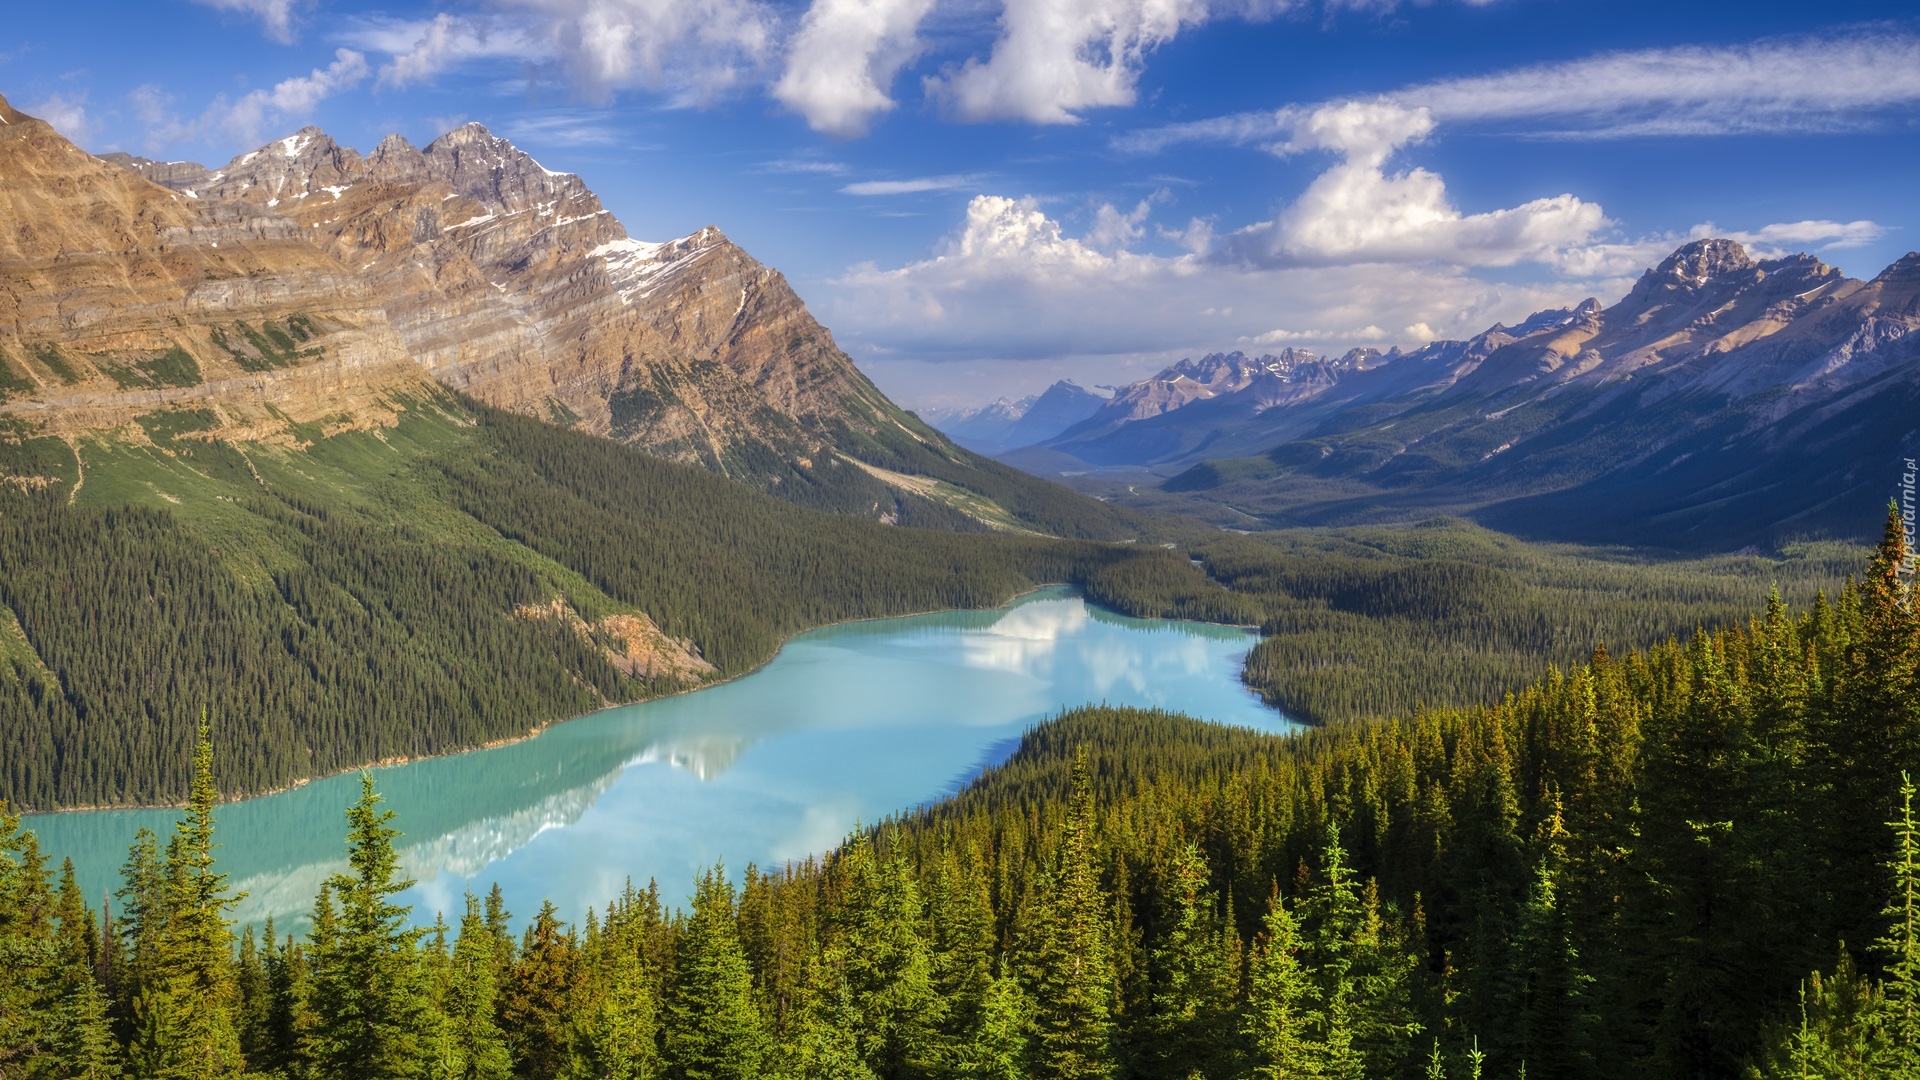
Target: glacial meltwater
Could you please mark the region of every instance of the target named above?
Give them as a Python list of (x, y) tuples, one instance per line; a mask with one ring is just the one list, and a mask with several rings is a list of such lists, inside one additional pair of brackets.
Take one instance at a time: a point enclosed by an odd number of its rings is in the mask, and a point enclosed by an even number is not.
[[(465, 890), (483, 894), (496, 881), (520, 922), (551, 897), (565, 918), (579, 918), (633, 881), (657, 879), (668, 902), (683, 903), (699, 870), (722, 860), (732, 873), (752, 862), (769, 867), (829, 850), (856, 827), (945, 796), (1012, 752), (1023, 730), (1064, 709), (1091, 703), (1164, 708), (1223, 723), (1280, 732), (1294, 726), (1244, 687), (1238, 676), (1254, 633), (1215, 625), (1122, 617), (1054, 586), (995, 610), (947, 612), (835, 626), (796, 636), (763, 669), (719, 686), (585, 716), (511, 745), (373, 770), (375, 782), (397, 819), (401, 865), (418, 884), (401, 898), (425, 924), (440, 910), (457, 923)], [(220, 807), (216, 816), (219, 866), (244, 897), (234, 915), (247, 924), (273, 916), (287, 930), (302, 926), (322, 880), (344, 868), (345, 809), (359, 793), (355, 774)], [(177, 810), (116, 810), (33, 815), (26, 819), (55, 865), (69, 855), (92, 901), (119, 885), (118, 870), (139, 827), (170, 836)]]

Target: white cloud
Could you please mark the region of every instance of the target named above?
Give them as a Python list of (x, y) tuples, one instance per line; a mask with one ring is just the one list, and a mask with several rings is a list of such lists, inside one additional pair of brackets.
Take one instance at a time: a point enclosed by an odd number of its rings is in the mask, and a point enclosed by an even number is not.
[(444, 12), (427, 21), (368, 20), (342, 36), (342, 40), (393, 58), (379, 69), (379, 86), (403, 87), (426, 81), (464, 61), (486, 58), (544, 59), (545, 50), (514, 24), (481, 17), (458, 17)]
[(1586, 244), (1607, 222), (1601, 207), (1567, 194), (1534, 200), (1517, 207), (1467, 215), (1452, 206), (1440, 175), (1418, 168), (1389, 174), (1385, 165), (1394, 151), (1431, 133), (1434, 123), (1429, 111), (1380, 100), (1340, 102), (1295, 115), (1288, 139), (1275, 148), (1287, 153), (1326, 149), (1341, 155), (1341, 161), (1315, 179), (1300, 197), (1270, 221), (1250, 226), (1222, 239), (1216, 250), (1220, 257), (1260, 265), (1319, 265), (1392, 262), (1445, 262), (1462, 265), (1503, 266), (1526, 261), (1549, 262), (1559, 253)]
[[(623, 137), (621, 132), (600, 122), (596, 114), (559, 113), (539, 116), (523, 116), (510, 121), (503, 132), (511, 139), (535, 142), (549, 146), (605, 146), (620, 143)], [(450, 130), (460, 125), (451, 123), (440, 130)]]
[[(1582, 139), (1658, 135), (1685, 136), (1847, 130), (1902, 115), (1920, 101), (1920, 35), (1895, 33), (1876, 26), (1840, 36), (1773, 39), (1736, 46), (1691, 46), (1609, 53), (1575, 61), (1530, 66), (1490, 75), (1417, 84), (1391, 93), (1387, 99), (1408, 108), (1425, 108), (1436, 121), (1448, 124), (1523, 125), (1534, 134)], [(1302, 107), (1290, 106), (1272, 111), (1243, 113), (1130, 133), (1114, 141), (1122, 149), (1146, 154), (1189, 142), (1256, 143), (1285, 136)]]
[(144, 147), (150, 152), (172, 151), (184, 143), (203, 143), (256, 145), (270, 134), (278, 134), (308, 118), (324, 99), (361, 84), (371, 72), (363, 53), (340, 47), (332, 64), (282, 81), (268, 89), (256, 89), (233, 101), (219, 94), (198, 118), (184, 121), (173, 111), (174, 99), (156, 84), (138, 86), (127, 96), (134, 113), (145, 129)]
[(230, 104), (219, 98), (203, 118), (203, 126), (222, 129), (244, 142), (258, 143), (272, 125), (276, 128), (307, 117), (326, 98), (357, 85), (368, 77), (370, 69), (362, 53), (346, 48), (336, 49), (334, 62), (326, 67), (313, 69), (309, 74), (284, 80), (271, 88), (251, 91)]
[(198, 4), (218, 10), (243, 14), (257, 18), (261, 21), (263, 32), (272, 40), (283, 43), (290, 43), (294, 38), (293, 17), (294, 9), (301, 5), (295, 0), (192, 0)]
[(639, 88), (666, 93), (676, 105), (697, 105), (746, 82), (760, 71), (774, 46), (778, 18), (762, 0), (497, 0), (492, 12), (470, 15), (441, 14), (428, 21), (364, 20), (345, 34), (342, 39), (392, 57), (381, 69), (382, 85), (403, 86), (425, 81), (466, 62), (479, 59), (513, 59), (557, 67), (584, 100), (606, 104), (617, 90)]
[(1136, 84), (1147, 54), (1173, 39), (1181, 29), (1207, 20), (1205, 0), (1005, 0), (999, 37), (985, 63), (973, 58), (951, 74), (926, 79), (927, 93), (944, 101), (962, 119), (973, 121), (1011, 119), (1047, 124), (1076, 123), (1080, 112), (1090, 108), (1129, 105), (1135, 100)]
[(1123, 357), (1215, 348), (1285, 327), (1358, 327), (1367, 330), (1356, 342), (1340, 330), (1321, 335), (1299, 330), (1287, 341), (1332, 350), (1388, 338), (1414, 345), (1413, 340), (1375, 333), (1376, 324), (1404, 326), (1423, 322), (1448, 333), (1471, 334), (1498, 320), (1516, 321), (1532, 311), (1580, 299), (1579, 285), (1516, 285), (1481, 281), (1457, 267), (1440, 265), (1297, 267), (1231, 266), (1192, 255), (1167, 256), (1098, 249), (1090, 237), (1071, 237), (1032, 200), (984, 195), (973, 198), (961, 227), (929, 258), (889, 270), (863, 264), (837, 279), (824, 305), (837, 332), (865, 354), (884, 357), (951, 360)]
[(70, 142), (85, 143), (93, 133), (92, 124), (86, 110), (86, 94), (80, 93), (69, 95), (53, 94), (37, 101), (21, 105), (21, 111), (44, 120)]
[(1104, 203), (1096, 209), (1093, 224), (1087, 231), (1086, 243), (1099, 250), (1123, 251), (1144, 234), (1142, 224), (1151, 212), (1150, 200), (1141, 200), (1130, 212), (1122, 213), (1110, 203)]
[(978, 174), (956, 174), (954, 175), (932, 176), (898, 180), (856, 182), (844, 186), (840, 189), (842, 193), (859, 196), (878, 196), (955, 191), (978, 187), (983, 178)]
[(764, 173), (789, 174), (842, 175), (849, 171), (849, 166), (841, 162), (802, 157), (778, 159), (762, 163), (756, 170)]
[(1872, 221), (1834, 222), (1821, 219), (1769, 225), (1753, 230), (1724, 229), (1711, 222), (1700, 223), (1683, 232), (1663, 232), (1628, 241), (1589, 244), (1560, 252), (1552, 259), (1553, 268), (1566, 277), (1585, 278), (1632, 276), (1660, 263), (1678, 247), (1690, 241), (1709, 238), (1728, 238), (1742, 243), (1756, 260), (1778, 258), (1804, 251), (1843, 250), (1871, 243), (1885, 234), (1886, 228)]
[(1699, 227), (1694, 231), (1699, 235), (1721, 235), (1740, 241), (1752, 251), (1767, 257), (1808, 249), (1843, 249), (1864, 246), (1881, 238), (1886, 232), (1884, 227), (1870, 220), (1858, 220), (1844, 223), (1826, 220), (1808, 220), (1798, 222), (1773, 224), (1751, 232), (1719, 232), (1709, 225)]
[(804, 116), (812, 129), (841, 138), (864, 135), (874, 117), (896, 107), (888, 91), (898, 71), (921, 52), (916, 30), (933, 6), (935, 0), (814, 0), (792, 41), (783, 75), (771, 91), (783, 104)]
[[(1866, 242), (1879, 228), (1868, 222), (1794, 222), (1734, 231), (1703, 224), (1682, 235), (1661, 235), (1630, 242), (1575, 245), (1546, 255), (1549, 274), (1507, 281), (1453, 259), (1308, 264), (1225, 260), (1202, 254), (1157, 255), (1102, 245), (1119, 234), (1097, 214), (1085, 236), (1072, 236), (1034, 200), (982, 194), (971, 200), (962, 224), (929, 257), (890, 269), (863, 263), (833, 281), (821, 304), (828, 322), (856, 354), (905, 381), (914, 361), (965, 362), (952, 370), (994, 370), (1005, 383), (1008, 363), (1058, 360), (1081, 376), (1100, 379), (1101, 364), (1111, 364), (1112, 378), (1130, 378), (1141, 364), (1155, 366), (1169, 356), (1238, 347), (1301, 346), (1333, 354), (1358, 345), (1415, 347), (1436, 339), (1469, 337), (1500, 321), (1513, 326), (1535, 311), (1570, 306), (1592, 295), (1610, 303), (1625, 293), (1637, 275), (1689, 240), (1710, 235), (1739, 238), (1760, 258), (1803, 247)], [(1146, 231), (1145, 217), (1127, 227)]]

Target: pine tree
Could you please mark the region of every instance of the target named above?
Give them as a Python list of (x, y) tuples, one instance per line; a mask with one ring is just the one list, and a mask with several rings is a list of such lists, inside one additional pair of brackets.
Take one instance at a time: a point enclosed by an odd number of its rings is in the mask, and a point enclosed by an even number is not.
[(767, 1044), (763, 1021), (754, 1001), (752, 978), (736, 927), (733, 890), (718, 866), (699, 878), (691, 913), (686, 919), (675, 950), (675, 963), (664, 1012), (663, 1057), (667, 1075), (678, 1080), (749, 1080), (759, 1073)]
[(1085, 748), (1076, 755), (1072, 770), (1067, 817), (1056, 861), (1041, 874), (1019, 964), (1028, 997), (1034, 1002), (1030, 1033), (1034, 1076), (1042, 1080), (1104, 1080), (1115, 1075), (1112, 969), (1108, 951), (1106, 902), (1099, 880), (1095, 831), (1097, 827)]
[(1317, 1010), (1318, 997), (1314, 982), (1301, 960), (1302, 946), (1298, 925), (1277, 888), (1273, 890), (1250, 965), (1250, 986), (1248, 1000), (1241, 1022), (1241, 1031), (1250, 1044), (1254, 1076), (1264, 1080), (1301, 1080), (1316, 1075), (1318, 1050), (1313, 1034), (1324, 1022)]
[[(239, 1003), (234, 977), (232, 921), (228, 913), (243, 895), (229, 894), (226, 875), (215, 870), (213, 810), (219, 800), (212, 776), (212, 749), (205, 717), (199, 727), (188, 811), (168, 844), (157, 901), (161, 913), (158, 926), (141, 928), (156, 935), (143, 959), (133, 1006), (134, 1038), (129, 1054), (137, 1074), (157, 1080), (196, 1080), (240, 1074), (244, 1068), (236, 1013)], [(150, 882), (129, 882), (129, 889), (151, 888)], [(142, 903), (153, 904), (156, 898), (142, 895)], [(151, 910), (143, 912), (143, 921), (152, 917)]]
[(468, 893), (457, 939), (453, 948), (443, 1006), (448, 1051), (442, 1058), (450, 1064), (447, 1075), (458, 1080), (506, 1080), (513, 1074), (511, 1057), (496, 1021), (497, 973), (494, 961), (495, 935), (486, 923), (478, 899)]
[(574, 1056), (572, 1014), (576, 1001), (577, 949), (569, 931), (560, 924), (553, 902), (545, 901), (526, 933), (523, 946), (500, 999), (501, 1028), (509, 1045), (518, 1075), (533, 1080), (555, 1080), (569, 1069)]
[(897, 1080), (924, 1075), (932, 1068), (943, 1004), (933, 991), (931, 951), (921, 929), (924, 916), (912, 870), (896, 850), (883, 860), (877, 856), (867, 835), (857, 835), (843, 853), (848, 882), (835, 921), (844, 959), (841, 968), (860, 1022), (858, 1033), (862, 1059), (881, 1080)]
[(406, 924), (411, 908), (392, 903), (391, 897), (412, 886), (411, 880), (398, 880), (391, 811), (380, 811), (371, 773), (362, 773), (362, 796), (348, 809), (348, 871), (331, 876), (317, 903), (315, 926), (310, 935), (313, 1025), (306, 1038), (306, 1053), (316, 1080), (355, 1080), (424, 1076), (431, 1059), (428, 1049), (436, 1023), (419, 964), (418, 944), (423, 932)]
[(1875, 943), (1875, 950), (1886, 960), (1883, 986), (1885, 1025), (1890, 1045), (1886, 1067), (1903, 1076), (1920, 1076), (1920, 822), (1916, 821), (1913, 805), (1915, 790), (1910, 774), (1902, 774), (1899, 815), (1887, 824), (1895, 834), (1895, 849), (1890, 861), (1893, 894), (1883, 913), (1889, 930)]
[(1148, 962), (1148, 997), (1144, 1005), (1144, 1045), (1136, 1055), (1135, 1070), (1142, 1076), (1182, 1080), (1195, 1075), (1208, 1078), (1238, 1075), (1236, 1006), (1238, 994), (1237, 946), (1225, 921), (1218, 914), (1205, 858), (1195, 843), (1176, 848), (1160, 931), (1150, 950)]

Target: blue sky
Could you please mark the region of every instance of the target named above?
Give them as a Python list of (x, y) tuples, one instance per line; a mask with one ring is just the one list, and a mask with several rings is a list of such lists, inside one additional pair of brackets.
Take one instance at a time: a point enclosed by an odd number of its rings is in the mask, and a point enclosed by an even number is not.
[(1763, 255), (1808, 250), (1860, 277), (1920, 245), (1920, 21), (1910, 0), (1835, 0), (1826, 4), (1623, 0), (516, 0), (370, 4), (355, 0), (11, 3), (0, 31), (0, 92), (88, 147), (216, 163), (310, 122), (365, 150), (391, 130), (423, 143), (458, 123), (478, 119), (554, 168), (580, 172), (637, 237), (662, 240), (713, 223), (787, 275), (861, 365), (906, 405), (964, 404), (1037, 389), (1060, 377), (1115, 384), (1200, 351), (1422, 344), (1595, 295), (1610, 303), (1640, 271), (1692, 235), (1735, 235)]

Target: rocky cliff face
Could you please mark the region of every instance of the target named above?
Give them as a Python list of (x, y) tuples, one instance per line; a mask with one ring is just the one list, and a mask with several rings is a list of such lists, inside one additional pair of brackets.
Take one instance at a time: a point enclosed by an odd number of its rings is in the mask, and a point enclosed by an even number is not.
[(43, 122), (20, 113), (0, 99), (0, 372), (0, 415), (72, 439), (87, 431), (118, 427), (160, 407), (206, 409), (216, 430), (289, 440), (296, 425), (353, 426), (384, 423), (411, 398), (430, 393), (430, 382), (411, 358), (367, 284), (305, 240), (293, 222), (240, 205), (217, 205), (168, 190), (78, 150)]
[(479, 125), (470, 123), (419, 149), (392, 135), (365, 157), (310, 127), (200, 175), (181, 167), (140, 166), (143, 173), (206, 202), (277, 214), (367, 280), (410, 353), (438, 380), (497, 406), (574, 424), (679, 459), (731, 471), (767, 454), (802, 462), (831, 454), (834, 429), (902, 429), (891, 405), (854, 367), (777, 272), (755, 261), (714, 227), (663, 244), (633, 240), (577, 175), (552, 171)]

